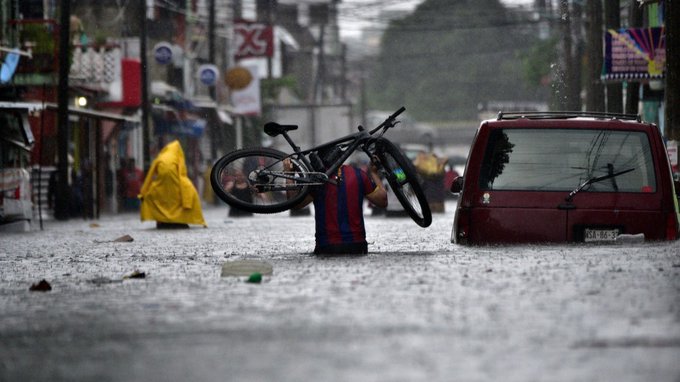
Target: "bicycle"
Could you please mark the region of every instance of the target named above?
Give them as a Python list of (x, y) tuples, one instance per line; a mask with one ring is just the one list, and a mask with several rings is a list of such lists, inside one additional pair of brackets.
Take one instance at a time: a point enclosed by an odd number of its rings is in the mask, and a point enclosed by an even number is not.
[[(382, 135), (399, 123), (395, 118), (406, 109), (402, 107), (370, 131), (360, 125), (357, 132), (306, 150), (301, 150), (287, 133), (297, 129), (298, 125), (282, 125), (271, 121), (264, 125), (264, 132), (271, 137), (283, 136), (293, 150), (291, 155), (275, 149), (262, 147), (239, 149), (220, 158), (213, 166), (210, 177), (211, 185), (216, 195), (230, 206), (255, 213), (276, 213), (291, 209), (302, 201), (316, 187), (335, 182), (331, 177), (355, 151), (360, 150), (365, 153), (387, 181), (392, 191), (412, 219), (421, 227), (428, 227), (432, 220), (431, 211), (421, 187), (414, 167), (397, 146)], [(323, 166), (318, 152), (332, 150), (337, 154), (329, 166)], [(285, 172), (283, 163), (288, 158), (293, 168)]]

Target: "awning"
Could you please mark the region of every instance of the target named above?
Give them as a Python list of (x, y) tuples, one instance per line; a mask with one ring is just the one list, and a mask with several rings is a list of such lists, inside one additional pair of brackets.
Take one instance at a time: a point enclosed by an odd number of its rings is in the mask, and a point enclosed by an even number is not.
[(233, 120), (231, 117), (232, 112), (232, 108), (228, 105), (219, 104), (215, 101), (209, 98), (193, 98), (191, 101), (195, 107), (199, 108), (204, 109), (214, 110), (217, 116), (222, 123), (229, 125), (233, 125)]
[[(70, 106), (68, 108), (69, 114), (73, 114), (88, 117), (111, 120), (119, 122), (141, 123), (140, 117), (106, 112), (90, 109), (78, 108)], [(46, 110), (54, 111), (58, 111), (59, 109), (58, 105), (54, 103), (28, 102), (0, 102), (0, 108), (26, 109), (30, 112)]]
[(44, 108), (42, 103), (34, 102), (0, 102), (0, 109), (25, 109), (29, 111), (29, 112), (42, 110)]
[(172, 107), (164, 105), (153, 105), (151, 114), (154, 124), (154, 131), (156, 135), (167, 134), (182, 135), (196, 137), (200, 137), (203, 133), (207, 124), (205, 120), (200, 118), (186, 117), (182, 117), (178, 111)]
[[(106, 119), (118, 122), (141, 123), (141, 119), (137, 116), (126, 115), (114, 113), (105, 112), (96, 110), (80, 108), (73, 107), (69, 106), (68, 109), (69, 114), (79, 115), (80, 116), (96, 118), (101, 119)], [(47, 110), (56, 111), (59, 109), (57, 104), (47, 103), (46, 108)]]
[(220, 109), (217, 109), (217, 114), (221, 122), (225, 124), (232, 125), (233, 125), (233, 121), (229, 114), (225, 111)]

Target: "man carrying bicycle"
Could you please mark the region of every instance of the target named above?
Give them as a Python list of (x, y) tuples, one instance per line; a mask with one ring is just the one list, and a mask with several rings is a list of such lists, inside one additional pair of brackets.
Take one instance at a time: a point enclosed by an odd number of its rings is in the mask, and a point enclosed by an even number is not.
[[(371, 164), (368, 175), (365, 171), (353, 166), (343, 165), (338, 169), (337, 174), (332, 177), (333, 181), (315, 189), (295, 208), (303, 208), (310, 203), (314, 203), (315, 216), (316, 238), (315, 254), (327, 255), (340, 254), (364, 254), (368, 253), (363, 213), (364, 197), (375, 205), (383, 208), (387, 206), (387, 195), (375, 166)], [(319, 152), (320, 156), (326, 167), (337, 159), (332, 152)], [(292, 165), (287, 158), (284, 162), (284, 171), (292, 171)]]

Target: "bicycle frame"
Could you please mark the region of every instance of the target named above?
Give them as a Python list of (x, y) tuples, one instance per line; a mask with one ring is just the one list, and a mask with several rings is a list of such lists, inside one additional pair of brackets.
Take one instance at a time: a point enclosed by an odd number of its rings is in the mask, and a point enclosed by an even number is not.
[[(368, 155), (370, 160), (372, 160), (371, 156), (367, 149), (368, 143), (376, 140), (381, 137), (388, 129), (393, 127), (397, 124), (396, 117), (406, 109), (402, 107), (376, 127), (368, 131), (361, 125), (357, 126), (360, 131), (305, 150), (300, 149), (284, 130), (281, 134), (295, 152), (291, 154), (287, 158), (295, 157), (303, 162), (308, 169), (314, 169), (308, 158), (308, 154), (313, 152), (351, 142), (340, 158), (339, 158), (326, 170), (324, 182), (329, 182), (330, 177), (337, 172), (338, 168), (360, 147)], [(293, 179), (293, 177), (285, 175), (281, 177)], [(307, 181), (307, 179), (302, 179), (298, 178), (297, 181)], [(317, 180), (309, 180), (312, 185)], [(383, 130), (379, 134), (375, 135), (379, 130)]]
[(301, 150), (286, 133), (282, 133), (283, 136), (293, 149), (295, 152), (287, 157), (294, 157), (303, 162), (308, 169), (314, 169), (308, 158), (308, 154), (317, 151), (351, 142), (340, 158), (339, 158), (326, 170), (325, 175), (327, 179), (338, 170), (339, 167), (363, 144), (371, 139), (372, 137), (367, 131), (361, 131), (348, 135), (309, 149)]
[[(217, 196), (230, 205), (234, 207), (257, 213), (276, 213), (300, 206), (312, 196), (316, 195), (315, 189), (329, 185), (339, 185), (342, 181), (335, 176), (345, 161), (359, 149), (369, 156), (372, 170), (377, 170), (379, 174), (370, 174), (380, 176), (388, 182), (394, 194), (410, 217), (423, 228), (431, 225), (431, 212), (424, 193), (418, 181), (418, 176), (409, 160), (394, 143), (383, 137), (387, 130), (399, 123), (395, 118), (406, 109), (402, 107), (373, 129), (368, 130), (360, 125), (358, 131), (316, 146), (303, 150), (290, 137), (289, 132), (299, 128), (295, 125), (282, 125), (275, 122), (269, 122), (264, 125), (264, 132), (273, 138), (282, 135), (292, 149), (293, 153), (287, 153), (277, 149), (261, 147), (237, 150), (220, 158), (213, 167), (210, 177), (211, 184)], [(239, 192), (232, 192), (234, 182), (227, 185), (230, 177), (241, 177)], [(243, 185), (242, 176), (245, 175), (247, 183)], [(381, 181), (375, 178), (375, 182), (380, 185)], [(319, 155), (327, 155), (322, 160)]]
[[(324, 149), (341, 145), (348, 145), (341, 156), (323, 173), (310, 171), (306, 174), (323, 175), (318, 177), (314, 176), (300, 178), (298, 173), (274, 172), (269, 172), (269, 174), (281, 178), (294, 180), (299, 183), (301, 182), (310, 185), (320, 185), (324, 183), (334, 182), (331, 177), (340, 167), (356, 150), (360, 148), (368, 155), (372, 162), (371, 154), (368, 150), (368, 144), (380, 138), (389, 128), (393, 127), (399, 122), (394, 119), (406, 109), (402, 107), (376, 127), (368, 131), (361, 125), (358, 126), (359, 131), (357, 132), (305, 150), (301, 150), (295, 143), (285, 130), (280, 133), (292, 148), (294, 153), (288, 155), (285, 159), (290, 158), (299, 160), (310, 170), (315, 170), (308, 158), (308, 154)], [(276, 188), (286, 188), (286, 186), (280, 186)], [(379, 130), (383, 130), (380, 133), (376, 134)]]

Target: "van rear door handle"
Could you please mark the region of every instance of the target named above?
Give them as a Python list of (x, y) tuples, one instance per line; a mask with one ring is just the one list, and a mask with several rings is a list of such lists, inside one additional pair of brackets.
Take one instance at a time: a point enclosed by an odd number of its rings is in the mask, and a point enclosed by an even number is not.
[(576, 209), (576, 206), (574, 204), (570, 203), (563, 203), (561, 204), (560, 204), (556, 207), (560, 210), (571, 210)]

